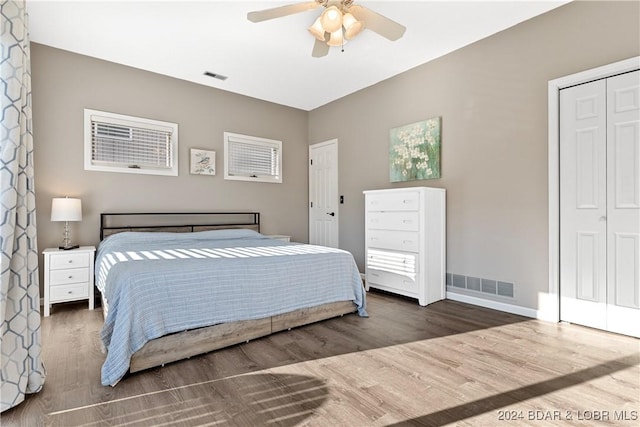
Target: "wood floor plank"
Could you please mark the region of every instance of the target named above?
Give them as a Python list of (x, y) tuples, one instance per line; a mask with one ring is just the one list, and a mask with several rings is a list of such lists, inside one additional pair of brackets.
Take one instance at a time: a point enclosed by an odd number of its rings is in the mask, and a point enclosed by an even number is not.
[[(99, 339), (102, 317), (99, 310), (89, 311), (81, 304), (58, 305), (53, 315), (42, 321), (43, 355), (48, 375), (43, 390), (0, 416), (1, 426), (159, 426), (234, 425), (317, 426), (386, 426), (390, 425), (463, 426), (533, 426), (600, 425), (592, 420), (578, 419), (596, 413), (610, 417), (603, 425), (637, 426), (640, 414), (640, 340), (573, 325), (549, 323), (447, 300), (422, 308), (413, 300), (375, 292), (368, 293), (368, 318), (348, 315), (279, 333), (197, 357), (128, 375), (115, 388), (100, 386), (100, 371), (104, 358)], [(506, 414), (523, 417), (505, 420)]]

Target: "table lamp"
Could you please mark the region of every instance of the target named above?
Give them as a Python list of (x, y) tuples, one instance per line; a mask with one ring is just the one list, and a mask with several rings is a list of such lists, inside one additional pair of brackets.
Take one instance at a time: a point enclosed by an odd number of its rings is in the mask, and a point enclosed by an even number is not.
[(81, 200), (76, 198), (70, 198), (67, 197), (63, 198), (53, 198), (52, 200), (51, 221), (65, 221), (64, 232), (64, 238), (63, 245), (58, 249), (67, 250), (76, 248), (80, 245), (72, 245), (70, 238), (70, 234), (69, 221), (81, 221), (82, 217)]

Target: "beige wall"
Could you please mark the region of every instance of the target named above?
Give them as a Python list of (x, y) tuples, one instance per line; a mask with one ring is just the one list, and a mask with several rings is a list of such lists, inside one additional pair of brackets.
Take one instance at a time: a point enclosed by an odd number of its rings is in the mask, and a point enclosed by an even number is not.
[[(36, 198), (39, 250), (61, 243), (63, 224), (50, 222), (51, 198), (65, 195), (82, 198), (83, 222), (72, 224), (72, 240), (81, 244), (97, 244), (99, 239), (99, 216), (100, 212), (135, 211), (202, 211), (247, 210), (261, 212), (263, 233), (291, 235), (297, 241), (307, 241), (307, 203), (308, 113), (303, 111), (75, 54), (33, 43), (32, 48), (32, 76)], [(170, 177), (85, 171), (83, 167), (83, 108), (88, 108), (179, 123), (179, 177)], [(233, 132), (283, 141), (283, 184), (228, 181), (223, 180), (223, 131)], [(216, 176), (190, 175), (188, 154), (190, 147), (216, 150)]]
[[(256, 210), (262, 213), (264, 233), (292, 235), (295, 240), (307, 241), (307, 144), (339, 138), (340, 190), (346, 201), (340, 208), (340, 246), (352, 252), (362, 271), (364, 258), (363, 190), (419, 185), (447, 188), (447, 263), (449, 272), (516, 283), (516, 304), (537, 309), (538, 294), (548, 287), (547, 212), (547, 82), (552, 79), (640, 54), (639, 2), (574, 2), (391, 79), (341, 99), (309, 113), (32, 43), (32, 63), (36, 194), (39, 249), (57, 245), (61, 239), (62, 224), (49, 222), (51, 197), (66, 195), (83, 198), (84, 221), (73, 224), (72, 239), (83, 244), (97, 244), (99, 213), (104, 211), (233, 210)], [(82, 108), (90, 108), (180, 123), (180, 177), (165, 177), (83, 171)], [(388, 178), (388, 129), (435, 116), (443, 117), (442, 179), (390, 185)], [(222, 134), (225, 130), (284, 141), (284, 184), (225, 182), (222, 176)], [(216, 149), (218, 174), (214, 177), (188, 175), (188, 148)]]
[[(340, 245), (354, 254), (361, 269), (364, 261), (363, 190), (421, 185), (447, 188), (447, 272), (515, 283), (516, 300), (511, 303), (534, 309), (538, 308), (538, 294), (546, 292), (548, 286), (547, 85), (549, 80), (634, 56), (640, 55), (640, 2), (629, 2), (574, 2), (376, 85), (312, 111), (309, 117), (309, 141), (315, 143), (335, 138), (339, 140), (339, 169), (340, 191), (346, 202), (340, 209)], [(390, 128), (434, 117), (442, 116), (442, 179), (391, 185), (388, 178), (388, 141)]]

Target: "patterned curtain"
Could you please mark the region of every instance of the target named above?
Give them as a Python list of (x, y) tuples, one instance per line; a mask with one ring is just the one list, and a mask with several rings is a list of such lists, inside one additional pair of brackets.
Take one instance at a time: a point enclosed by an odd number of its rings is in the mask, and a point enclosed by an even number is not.
[(24, 1), (2, 0), (0, 8), (1, 37), (0, 84), (1, 113), (0, 120), (1, 143), (0, 150), (0, 217), (1, 263), (0, 312), (1, 332), (0, 413), (24, 401), (25, 394), (38, 392), (44, 384), (44, 369), (41, 358), (38, 258), (36, 235), (31, 98), (30, 59), (26, 6)]

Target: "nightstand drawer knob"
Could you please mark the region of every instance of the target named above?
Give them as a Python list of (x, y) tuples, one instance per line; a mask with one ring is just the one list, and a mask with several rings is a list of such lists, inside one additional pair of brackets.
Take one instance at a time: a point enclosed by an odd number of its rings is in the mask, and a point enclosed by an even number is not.
[(68, 263), (72, 263), (74, 261), (70, 259), (68, 262)]
[(66, 293), (71, 294), (73, 293), (73, 291), (69, 291)]
[(71, 279), (74, 277), (71, 275), (69, 275), (68, 278)]

